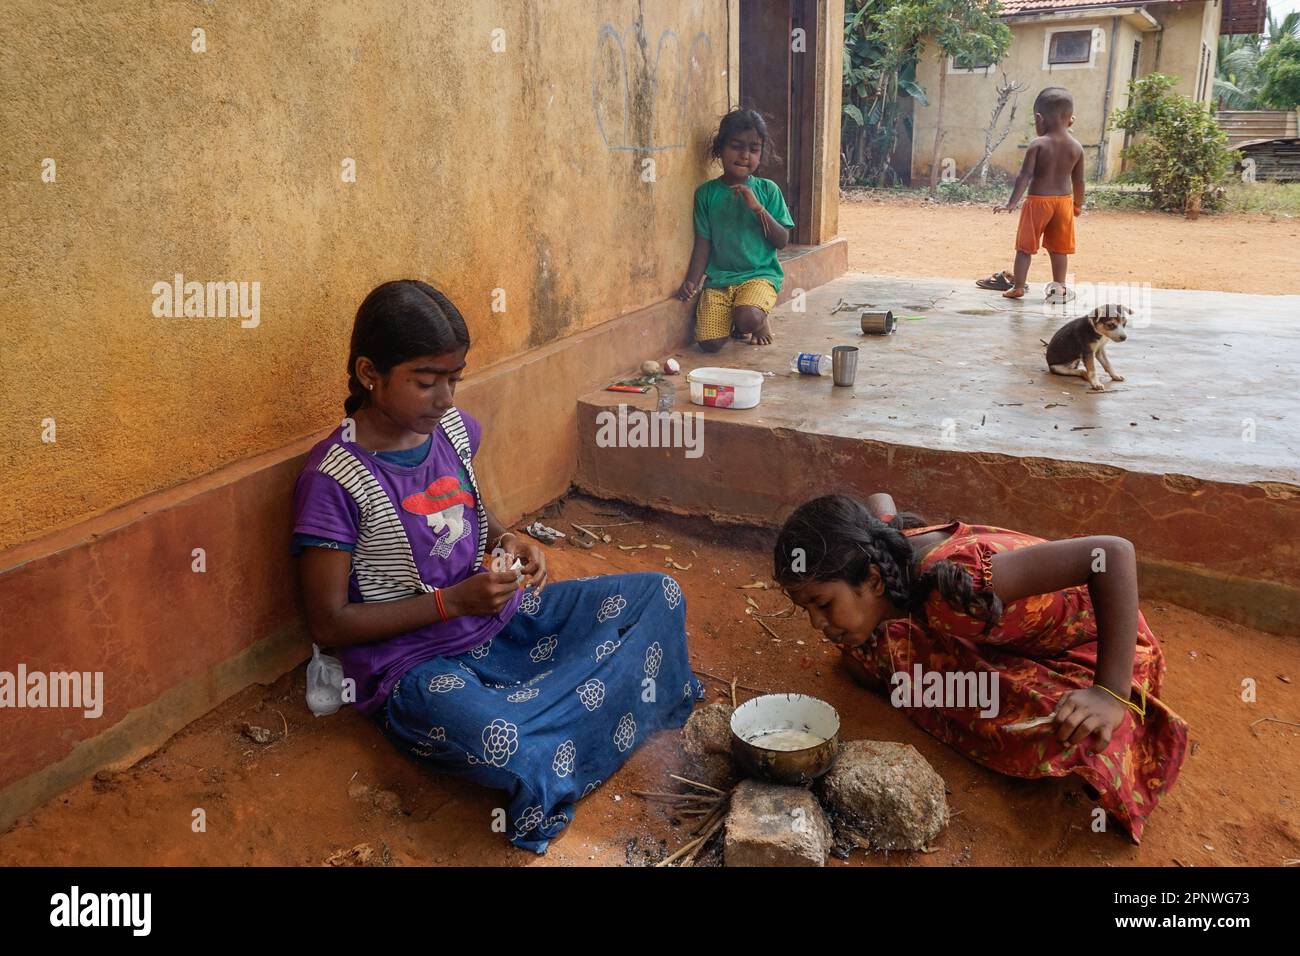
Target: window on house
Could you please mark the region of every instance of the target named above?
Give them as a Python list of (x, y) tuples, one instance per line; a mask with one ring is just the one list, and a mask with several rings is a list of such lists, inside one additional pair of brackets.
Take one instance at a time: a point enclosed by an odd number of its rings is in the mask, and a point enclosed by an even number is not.
[(1085, 64), (1090, 62), (1092, 49), (1092, 29), (1055, 32), (1050, 37), (1048, 55), (1048, 65), (1075, 64)]
[(950, 70), (971, 71), (986, 71), (993, 65), (993, 61), (976, 57), (952, 57), (950, 60)]

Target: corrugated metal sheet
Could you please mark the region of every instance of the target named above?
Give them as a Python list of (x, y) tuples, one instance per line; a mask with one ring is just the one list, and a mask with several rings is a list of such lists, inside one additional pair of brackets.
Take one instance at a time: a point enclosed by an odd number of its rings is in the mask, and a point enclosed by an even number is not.
[(1237, 147), (1244, 159), (1248, 157), (1254, 161), (1254, 175), (1256, 180), (1271, 181), (1300, 182), (1300, 139), (1295, 137), (1254, 141), (1240, 144)]
[(1220, 127), (1227, 133), (1230, 145), (1234, 147), (1249, 141), (1293, 137), (1298, 136), (1296, 111), (1219, 111), (1214, 115)]

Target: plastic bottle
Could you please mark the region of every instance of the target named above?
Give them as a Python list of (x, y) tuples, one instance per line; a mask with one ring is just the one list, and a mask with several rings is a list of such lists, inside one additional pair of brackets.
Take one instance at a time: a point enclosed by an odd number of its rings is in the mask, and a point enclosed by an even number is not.
[(306, 700), (309, 708), (316, 717), (334, 714), (342, 705), (342, 686), (344, 673), (341, 661), (331, 656), (321, 654), (318, 646), (313, 644), (313, 656), (307, 667), (306, 674)]
[(832, 368), (832, 358), (830, 354), (808, 353), (800, 352), (795, 355), (790, 366), (790, 370), (801, 374), (823, 376), (831, 374)]

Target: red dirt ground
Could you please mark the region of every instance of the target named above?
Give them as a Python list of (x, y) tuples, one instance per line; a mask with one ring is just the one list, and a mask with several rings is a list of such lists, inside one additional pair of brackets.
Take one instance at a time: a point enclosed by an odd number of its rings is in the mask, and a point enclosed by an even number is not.
[[(625, 509), (642, 524), (610, 529), (616, 544), (669, 543), (672, 550), (601, 547), (593, 554), (561, 544), (549, 550), (556, 578), (637, 570), (663, 571), (667, 555), (691, 570), (673, 571), (687, 595), (691, 657), (696, 669), (755, 688), (809, 692), (833, 703), (842, 716), (842, 739), (898, 740), (914, 744), (946, 780), (955, 817), (930, 854), (852, 854), (850, 865), (1277, 865), (1300, 857), (1300, 729), (1260, 718), (1300, 721), (1300, 641), (1261, 633), (1149, 599), (1142, 606), (1168, 657), (1165, 700), (1191, 724), (1192, 747), (1178, 782), (1151, 819), (1143, 846), (1135, 848), (1120, 831), (1091, 832), (1091, 803), (1074, 780), (1022, 781), (990, 773), (932, 739), (884, 701), (862, 690), (837, 666), (838, 652), (799, 617), (770, 619), (779, 643), (744, 614), (748, 595), (769, 613), (789, 603), (776, 592), (736, 588), (771, 574), (765, 534)], [(304, 670), (301, 666), (269, 687), (251, 687), (175, 735), (163, 748), (128, 769), (79, 785), (18, 822), (0, 838), (1, 865), (320, 865), (337, 852), (367, 843), (378, 862), (396, 865), (626, 865), (683, 845), (689, 826), (672, 824), (670, 812), (630, 795), (632, 789), (677, 789), (667, 776), (683, 764), (676, 732), (664, 732), (641, 747), (619, 773), (579, 805), (575, 821), (543, 858), (514, 848), (488, 826), (498, 793), (437, 776), (396, 751), (373, 726), (347, 709), (329, 718), (314, 719), (304, 704)], [(593, 515), (616, 505), (573, 497), (544, 519), (553, 526), (621, 519)], [(349, 783), (395, 792), (402, 806), (387, 810), (349, 795)], [(244, 721), (271, 729), (277, 739), (259, 746), (239, 733)], [(1246, 676), (1258, 684), (1258, 703), (1243, 703), (1239, 695)], [(207, 832), (191, 832), (191, 812), (201, 806), (207, 814)], [(709, 680), (710, 700), (724, 699), (723, 684)]]
[[(1077, 224), (1077, 254), (1070, 257), (1070, 271), (1083, 280), (1113, 283), (1149, 283), (1153, 288), (1210, 290), (1262, 294), (1300, 294), (1300, 270), (1295, 269), (1296, 250), (1300, 248), (1300, 219), (1260, 214), (1220, 214), (1189, 221), (1180, 216), (1152, 211), (1089, 209)], [(886, 197), (858, 192), (839, 205), (839, 235), (849, 240), (849, 270), (879, 275), (918, 276), (969, 276), (972, 280), (1012, 266), (1017, 216), (995, 215), (988, 206), (923, 202), (913, 197)], [(1030, 269), (1029, 282), (1039, 285), (1052, 279), (1046, 253), (1039, 253)]]

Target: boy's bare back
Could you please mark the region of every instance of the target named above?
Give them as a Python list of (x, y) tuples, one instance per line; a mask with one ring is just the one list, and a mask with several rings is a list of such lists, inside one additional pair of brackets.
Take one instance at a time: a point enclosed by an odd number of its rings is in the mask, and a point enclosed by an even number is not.
[(1053, 196), (1068, 195), (1075, 191), (1076, 183), (1082, 184), (1083, 149), (1077, 140), (1065, 129), (1060, 129), (1035, 138), (1029, 145), (1025, 160), (1026, 167), (1032, 162), (1032, 172), (1028, 191), (1029, 195)]

